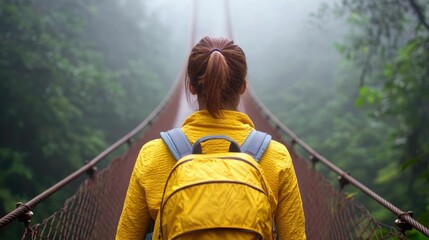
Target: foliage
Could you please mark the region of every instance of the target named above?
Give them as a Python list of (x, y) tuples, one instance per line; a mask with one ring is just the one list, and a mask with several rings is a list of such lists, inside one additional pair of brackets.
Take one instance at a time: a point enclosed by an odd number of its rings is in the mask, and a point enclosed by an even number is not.
[[(429, 1), (369, 0), (343, 0), (322, 4), (320, 10), (312, 14), (311, 22), (320, 28), (300, 27), (295, 33), (283, 25), (292, 26), (286, 15), (280, 17), (278, 25), (268, 24), (264, 28), (279, 29), (270, 35), (263, 35), (264, 41), (253, 43), (258, 46), (262, 43), (269, 42), (250, 61), (249, 71), (255, 84), (256, 91), (272, 112), (282, 120), (291, 129), (319, 152), (373, 190), (405, 211), (413, 210), (417, 219), (428, 227), (428, 208), (429, 198), (427, 189), (429, 172), (428, 160), (429, 116), (428, 62), (429, 53), (427, 20), (429, 11)], [(396, 217), (381, 207), (378, 203), (359, 194), (353, 194), (369, 208), (377, 220), (392, 225)], [(286, 11), (281, 7), (292, 8), (290, 4), (274, 0), (279, 11)], [(329, 47), (335, 42), (336, 51), (343, 57), (340, 62)], [(407, 235), (412, 238), (418, 236), (411, 232)], [(345, 190), (356, 192), (352, 187)]]
[[(408, 180), (411, 187), (408, 193), (411, 197), (408, 201), (412, 201), (418, 212), (422, 213), (428, 204), (429, 195), (426, 190), (419, 188), (429, 183), (429, 167), (427, 159), (429, 158), (429, 145), (427, 141), (429, 137), (429, 75), (429, 28), (426, 22), (428, 18), (424, 15), (429, 9), (429, 2), (419, 1), (343, 1), (343, 5), (338, 8), (342, 14), (349, 14), (350, 23), (363, 33), (351, 37), (351, 43), (344, 44), (344, 52), (348, 58), (355, 62), (358, 67), (362, 69), (361, 82), (361, 93), (358, 101), (367, 103), (373, 107), (375, 120), (386, 122), (394, 129), (390, 142), (394, 148), (399, 150), (400, 154), (392, 159), (402, 171), (410, 170), (410, 176)], [(384, 177), (379, 175), (379, 179)]]
[[(388, 1), (347, 0), (339, 2), (330, 11), (342, 19), (346, 19), (351, 27), (348, 37), (343, 43), (338, 45), (338, 49), (353, 68), (358, 69), (359, 73), (349, 77), (348, 83), (354, 82), (360, 86), (359, 92), (355, 104), (368, 114), (370, 118), (366, 120), (384, 128), (382, 132), (366, 131), (355, 132), (357, 136), (368, 137), (374, 136), (373, 144), (386, 146), (375, 155), (366, 154), (377, 162), (378, 168), (376, 175), (367, 176), (374, 181), (369, 185), (374, 185), (377, 192), (404, 210), (412, 209), (415, 213), (415, 217), (425, 225), (429, 224), (427, 219), (429, 202), (429, 195), (425, 187), (429, 182), (429, 167), (428, 163), (429, 153), (429, 145), (427, 140), (429, 136), (429, 95), (429, 28), (427, 24), (428, 19), (425, 15), (429, 9), (429, 3), (422, 1)], [(346, 167), (354, 167), (349, 162)], [(413, 233), (408, 237), (418, 237)], [(384, 140), (379, 134), (387, 136)], [(390, 186), (395, 186), (392, 192)], [(363, 130), (368, 130), (368, 125)]]
[[(158, 103), (171, 76), (166, 70), (168, 62), (161, 59), (168, 59), (168, 52), (164, 51), (165, 39), (160, 38), (167, 30), (152, 16), (145, 15), (145, 7), (141, 1), (93, 1), (89, 0), (69, 1), (59, 0), (37, 1), (8, 1), (0, 1), (0, 115), (0, 131), (2, 135), (0, 142), (0, 215), (2, 216), (13, 209), (17, 201), (27, 201), (83, 165), (85, 161), (92, 158), (135, 126)], [(45, 207), (36, 210), (36, 221), (61, 206), (62, 201), (57, 198), (48, 201)], [(58, 193), (57, 197), (64, 197), (68, 193)], [(4, 233), (10, 238), (14, 233)], [(151, 34), (155, 28), (158, 34)]]

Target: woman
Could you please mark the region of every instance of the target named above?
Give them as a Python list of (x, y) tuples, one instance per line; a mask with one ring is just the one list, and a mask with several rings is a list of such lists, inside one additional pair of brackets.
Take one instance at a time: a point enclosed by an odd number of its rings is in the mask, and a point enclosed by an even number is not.
[[(186, 88), (190, 93), (197, 96), (199, 110), (192, 114), (186, 119), (181, 128), (189, 140), (191, 144), (202, 137), (209, 135), (226, 135), (241, 145), (254, 128), (253, 123), (246, 114), (237, 111), (240, 96), (246, 91), (246, 84), (247, 66), (244, 51), (232, 41), (227, 39), (205, 37), (193, 48), (188, 61)], [(151, 220), (157, 219), (165, 181), (176, 160), (160, 138), (146, 143), (141, 150), (135, 165), (130, 182), (122, 214), (118, 226), (116, 239), (143, 239), (149, 227)], [(291, 158), (285, 146), (278, 142), (272, 140), (260, 161), (260, 165), (277, 202), (277, 206), (275, 210), (275, 221), (280, 239), (305, 239), (304, 216), (300, 194)], [(212, 153), (225, 151), (228, 146), (228, 142), (217, 142), (213, 145), (208, 142), (205, 146), (206, 151)], [(156, 239), (159, 224), (155, 224), (154, 239)]]

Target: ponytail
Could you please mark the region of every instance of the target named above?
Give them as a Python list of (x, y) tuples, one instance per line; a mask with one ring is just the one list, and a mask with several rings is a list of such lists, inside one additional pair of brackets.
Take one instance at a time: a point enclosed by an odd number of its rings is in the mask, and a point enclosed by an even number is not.
[(204, 37), (192, 50), (188, 60), (186, 87), (189, 101), (189, 90), (191, 85), (197, 95), (200, 109), (207, 109), (210, 114), (215, 118), (222, 118), (222, 110), (227, 109), (236, 108), (239, 100), (241, 87), (244, 83), (247, 72), (247, 66), (244, 51), (232, 41), (224, 38), (216, 38)]
[(220, 51), (212, 51), (208, 60), (207, 67), (205, 73), (201, 77), (203, 88), (203, 97), (207, 102), (207, 109), (213, 117), (217, 118), (222, 116), (221, 110), (223, 109), (223, 93), (227, 92), (228, 81), (229, 77), (229, 68), (225, 58)]

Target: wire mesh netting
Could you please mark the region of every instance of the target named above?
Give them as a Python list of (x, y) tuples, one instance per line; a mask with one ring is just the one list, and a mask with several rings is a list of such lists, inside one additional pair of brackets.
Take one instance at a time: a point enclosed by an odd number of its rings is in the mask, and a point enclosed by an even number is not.
[[(181, 88), (178, 88), (167, 105), (152, 124), (146, 128), (144, 133), (140, 139), (132, 144), (129, 149), (124, 155), (113, 160), (108, 167), (92, 174), (80, 187), (76, 193), (65, 202), (64, 207), (43, 221), (28, 228), (22, 238), (35, 239), (114, 239), (117, 225), (122, 209), (129, 180), (136, 158), (141, 147), (144, 143), (159, 136), (159, 132), (170, 128), (174, 122), (177, 111)], [(308, 239), (404, 239), (403, 235), (398, 232), (392, 227), (383, 225), (375, 221), (364, 206), (337, 190), (320, 174), (313, 169), (306, 159), (297, 154), (293, 148), (285, 142), (280, 133), (270, 122), (253, 100), (251, 96), (247, 94), (243, 99), (242, 105), (255, 124), (258, 130), (269, 132), (275, 139), (287, 145), (292, 157), (299, 184), (303, 202), (306, 220), (306, 231)]]
[(375, 221), (368, 211), (363, 205), (348, 197), (340, 191), (335, 189), (325, 177), (316, 171), (306, 159), (299, 155), (291, 145), (285, 141), (278, 128), (274, 126), (270, 122), (269, 116), (264, 114), (261, 108), (250, 94), (246, 94), (243, 100), (246, 112), (253, 121), (257, 129), (268, 132), (272, 135), (274, 139), (286, 145), (291, 155), (298, 181), (304, 208), (306, 223), (306, 233), (308, 239), (404, 239), (405, 237), (394, 228), (390, 226), (385, 226)]

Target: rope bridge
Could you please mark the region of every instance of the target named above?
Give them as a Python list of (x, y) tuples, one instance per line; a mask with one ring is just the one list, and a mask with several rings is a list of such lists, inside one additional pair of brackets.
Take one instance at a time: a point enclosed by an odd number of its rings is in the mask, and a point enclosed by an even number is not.
[[(24, 221), (25, 229), (21, 239), (113, 239), (115, 234), (132, 170), (138, 154), (143, 144), (152, 139), (158, 138), (160, 132), (175, 127), (179, 127), (185, 117), (191, 112), (184, 96), (184, 86), (185, 68), (183, 68), (175, 84), (165, 98), (153, 112), (137, 127), (78, 170), (26, 203), (18, 205), (16, 209), (0, 219), (0, 229), (16, 219)], [(268, 132), (276, 140), (286, 145), (292, 157), (301, 193), (306, 221), (306, 233), (308, 239), (405, 239), (404, 231), (409, 229), (414, 228), (429, 237), (429, 230), (412, 218), (411, 214), (404, 212), (379, 196), (343, 171), (312, 149), (285, 126), (261, 103), (251, 89), (241, 99), (239, 109), (249, 115), (258, 130)], [(380, 203), (380, 207), (385, 207), (398, 217), (395, 222), (399, 228), (383, 225), (374, 220), (365, 207), (351, 198), (346, 196), (340, 189), (335, 189), (325, 177), (316, 171), (315, 163), (323, 164), (331, 171), (338, 175), (341, 185), (350, 184)], [(41, 222), (31, 225), (32, 209), (51, 195), (85, 174), (89, 176), (82, 182), (75, 194), (66, 200), (63, 207)], [(128, 145), (128, 150), (121, 156), (114, 158), (107, 167), (97, 171), (96, 166), (110, 154), (123, 145)], [(193, 28), (191, 33), (192, 39), (196, 39), (196, 16), (194, 12)], [(227, 23), (228, 35), (232, 38), (230, 19), (227, 13)], [(298, 154), (298, 147), (303, 150), (303, 154)], [(229, 5), (225, 4), (226, 10)]]
[[(30, 226), (28, 221), (22, 239), (110, 239), (114, 238), (118, 221), (121, 213), (130, 176), (136, 159), (140, 149), (144, 143), (159, 136), (159, 132), (175, 127), (181, 121), (176, 117), (182, 115), (186, 104), (183, 86), (183, 79), (179, 79), (163, 102), (135, 129), (68, 178), (65, 185), (79, 175), (87, 173), (89, 177), (82, 183), (76, 193), (65, 201), (63, 208), (41, 222)], [(306, 221), (306, 231), (308, 239), (405, 239), (404, 235), (392, 227), (382, 225), (374, 220), (365, 207), (334, 188), (329, 182), (312, 167), (311, 162), (301, 156), (289, 142), (285, 141), (287, 128), (280, 123), (257, 99), (251, 90), (242, 98), (240, 109), (249, 115), (258, 130), (269, 132), (274, 139), (287, 145), (292, 157), (302, 196)], [(37, 204), (61, 187), (54, 186), (26, 204), (20, 206), (13, 212), (1, 219), (0, 226), (6, 221), (24, 215)], [(96, 164), (114, 150), (124, 144), (128, 144), (129, 148), (125, 154), (112, 160), (108, 167), (101, 170), (95, 170)], [(292, 144), (299, 143), (300, 139), (291, 133)], [(311, 155), (313, 159), (320, 156)]]

